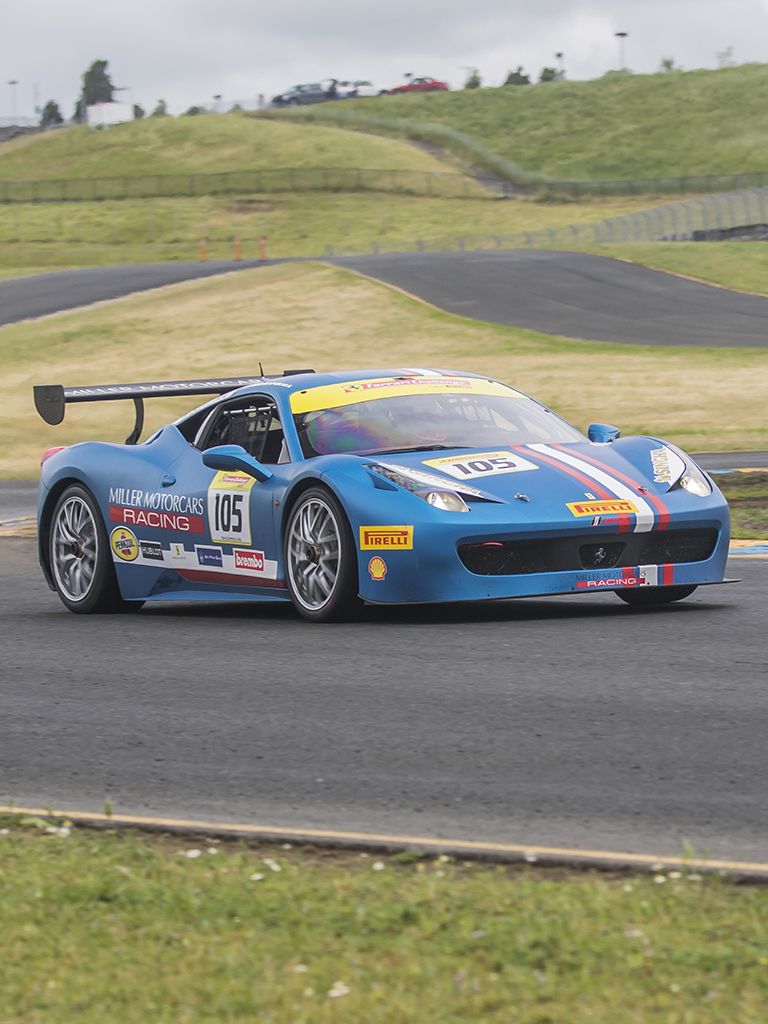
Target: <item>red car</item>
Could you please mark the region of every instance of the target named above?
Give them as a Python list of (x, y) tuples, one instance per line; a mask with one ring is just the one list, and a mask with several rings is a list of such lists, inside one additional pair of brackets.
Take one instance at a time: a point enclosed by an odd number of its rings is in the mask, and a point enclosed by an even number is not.
[(390, 94), (395, 94), (409, 92), (423, 92), (449, 90), (448, 84), (430, 77), (412, 77), (407, 83), (393, 88), (389, 90)]

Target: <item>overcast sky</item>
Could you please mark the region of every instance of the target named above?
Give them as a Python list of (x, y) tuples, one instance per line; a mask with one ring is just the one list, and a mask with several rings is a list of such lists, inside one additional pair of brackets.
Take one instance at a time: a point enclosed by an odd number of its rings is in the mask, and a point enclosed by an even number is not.
[[(66, 117), (71, 114), (83, 70), (95, 59), (107, 59), (114, 84), (130, 88), (123, 96), (148, 108), (162, 96), (174, 114), (221, 93), (228, 100), (270, 96), (294, 83), (329, 78), (367, 78), (384, 88), (400, 83), (405, 72), (444, 78), (453, 88), (462, 85), (466, 66), (478, 66), (485, 85), (499, 85), (509, 68), (521, 64), (533, 76), (561, 50), (570, 79), (594, 78), (619, 65), (616, 31), (627, 31), (626, 64), (638, 73), (656, 70), (662, 57), (670, 56), (686, 69), (717, 66), (716, 54), (731, 46), (736, 62), (768, 62), (768, 0), (282, 0), (118, 0), (114, 4), (89, 0), (0, 0), (0, 115), (11, 115), (15, 90), (16, 114), (32, 116), (36, 92), (41, 102), (56, 98)], [(7, 81), (19, 80), (14, 90)]]

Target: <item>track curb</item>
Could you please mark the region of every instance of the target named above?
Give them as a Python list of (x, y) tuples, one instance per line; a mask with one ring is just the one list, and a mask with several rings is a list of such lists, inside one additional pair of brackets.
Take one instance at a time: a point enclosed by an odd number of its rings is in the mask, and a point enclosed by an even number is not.
[(673, 869), (726, 876), (738, 881), (768, 883), (768, 863), (751, 862), (718, 858), (657, 855), (523, 844), (350, 831), (342, 831), (260, 824), (247, 824), (133, 815), (110, 815), (94, 812), (0, 805), (0, 816), (32, 816), (59, 823), (66, 821), (84, 828), (113, 829), (272, 843), (290, 842), (295, 845), (393, 854), (406, 852), (418, 855), (446, 855), (467, 860), (485, 861), (503, 864), (526, 864), (544, 867), (654, 874)]

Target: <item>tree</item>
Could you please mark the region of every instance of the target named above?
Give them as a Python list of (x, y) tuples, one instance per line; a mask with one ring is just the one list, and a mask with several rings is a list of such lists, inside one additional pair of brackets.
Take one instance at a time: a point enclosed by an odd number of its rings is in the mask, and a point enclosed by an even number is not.
[(103, 60), (96, 60), (89, 67), (82, 76), (81, 92), (75, 108), (73, 119), (77, 122), (85, 122), (86, 106), (102, 102), (112, 102), (114, 98), (114, 87), (110, 76), (107, 71), (108, 62)]
[(723, 51), (716, 51), (716, 58), (718, 62), (718, 66), (720, 69), (734, 67), (735, 63), (732, 46), (728, 46)]
[(472, 68), (469, 73), (464, 85), (464, 89), (475, 89), (481, 87), (481, 77), (477, 68)]
[(42, 112), (40, 123), (41, 127), (48, 127), (54, 125), (58, 125), (63, 123), (63, 118), (58, 105), (55, 100), (49, 100), (45, 105)]
[(676, 64), (674, 58), (670, 57), (663, 57), (661, 60), (659, 70), (662, 72), (672, 72), (681, 70), (683, 69)]
[(145, 118), (145, 112), (144, 108), (140, 105), (135, 103), (133, 106), (133, 116), (136, 120)]
[(549, 67), (543, 67), (540, 73), (539, 82), (546, 82), (555, 81), (559, 78), (558, 72), (555, 68)]
[(205, 114), (206, 112), (205, 108), (201, 106), (197, 105), (190, 106), (185, 112), (183, 116), (195, 116)]
[(509, 72), (503, 85), (526, 85), (530, 84), (530, 79), (528, 75), (524, 73), (522, 66), (518, 66), (516, 70)]
[(155, 117), (160, 117), (168, 115), (168, 111), (166, 101), (160, 98), (157, 103), (150, 116)]

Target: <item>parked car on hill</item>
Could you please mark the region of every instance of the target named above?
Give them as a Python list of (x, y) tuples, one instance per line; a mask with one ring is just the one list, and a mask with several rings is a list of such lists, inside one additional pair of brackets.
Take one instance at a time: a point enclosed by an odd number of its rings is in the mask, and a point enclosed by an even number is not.
[(387, 90), (382, 90), (375, 86), (369, 80), (356, 80), (352, 81), (341, 81), (337, 82), (337, 89), (339, 98), (353, 98), (372, 97), (386, 94)]
[(293, 86), (284, 92), (273, 97), (272, 105), (277, 107), (306, 105), (325, 101), (331, 98), (327, 89), (320, 83), (312, 83), (308, 84), (301, 84)]
[(430, 77), (412, 77), (408, 82), (389, 90), (389, 94), (395, 94), (409, 92), (445, 91), (449, 89), (448, 84)]

